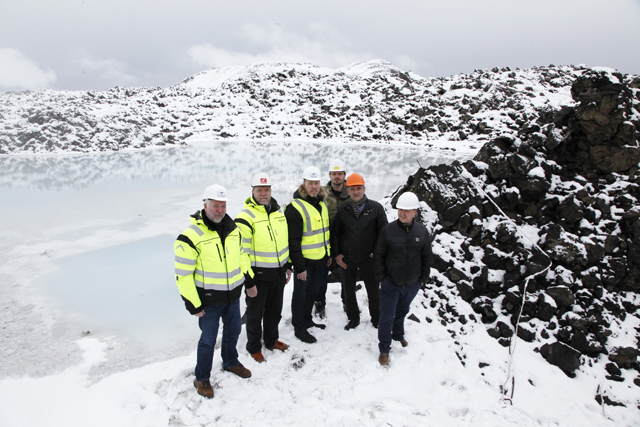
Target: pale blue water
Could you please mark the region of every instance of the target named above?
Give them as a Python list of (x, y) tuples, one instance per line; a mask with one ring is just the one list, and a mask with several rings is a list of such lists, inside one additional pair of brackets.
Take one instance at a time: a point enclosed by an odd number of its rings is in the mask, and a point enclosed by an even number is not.
[(58, 271), (46, 277), (39, 285), (60, 300), (66, 308), (83, 315), (82, 327), (93, 332), (107, 330), (120, 334), (141, 337), (166, 336), (182, 324), (186, 316), (178, 292), (173, 280), (173, 255), (172, 246), (176, 236), (165, 234), (158, 236), (90, 251), (56, 260)]
[[(76, 252), (75, 248), (94, 247), (76, 255), (54, 258), (56, 272), (46, 277), (31, 277), (25, 272), (25, 280), (32, 281), (54, 299), (62, 309), (82, 320), (82, 328), (128, 336), (145, 340), (155, 337), (166, 339), (172, 334), (179, 336), (181, 328), (192, 319), (185, 310), (173, 279), (173, 240), (189, 224), (188, 215), (201, 208), (200, 195), (206, 186), (217, 183), (227, 186), (230, 198), (227, 211), (233, 218), (242, 208), (243, 201), (250, 196), (250, 178), (258, 171), (269, 172), (274, 182), (273, 195), (284, 207), (300, 183), (302, 170), (309, 165), (317, 166), (324, 172), (332, 158), (342, 158), (349, 172), (357, 172), (364, 176), (368, 197), (379, 200), (401, 185), (419, 166), (450, 162), (456, 159), (465, 160), (471, 155), (442, 151), (433, 152), (417, 147), (373, 145), (366, 146), (299, 143), (247, 142), (242, 143), (204, 143), (190, 146), (132, 152), (80, 155), (0, 157), (0, 217), (4, 226), (0, 229), (0, 254), (4, 255), (3, 268), (10, 267), (12, 256), (32, 247), (54, 252), (60, 248)], [(112, 239), (106, 243), (100, 243), (105, 235)], [(136, 234), (144, 234), (145, 238), (135, 238)]]

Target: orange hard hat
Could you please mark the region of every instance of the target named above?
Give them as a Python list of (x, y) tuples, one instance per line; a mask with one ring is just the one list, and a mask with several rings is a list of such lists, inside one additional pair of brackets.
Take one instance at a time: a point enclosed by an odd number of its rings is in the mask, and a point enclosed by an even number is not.
[(365, 184), (363, 177), (359, 174), (357, 173), (353, 173), (347, 178), (346, 182), (346, 186), (364, 186)]

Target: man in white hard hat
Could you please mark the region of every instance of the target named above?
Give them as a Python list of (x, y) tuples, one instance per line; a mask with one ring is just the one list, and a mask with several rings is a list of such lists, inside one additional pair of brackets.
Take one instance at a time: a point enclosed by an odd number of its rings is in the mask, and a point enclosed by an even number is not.
[(328, 268), (331, 263), (330, 252), (330, 239), (328, 210), (324, 200), (326, 194), (320, 183), (321, 175), (318, 168), (312, 166), (306, 168), (303, 173), (303, 182), (293, 196), (294, 200), (286, 207), (285, 212), (288, 226), (290, 258), (294, 268), (294, 286), (291, 305), (292, 313), (292, 323), (297, 338), (306, 343), (313, 343), (317, 341), (315, 337), (308, 332), (308, 328), (313, 327), (324, 329), (325, 325), (313, 322), (312, 309), (316, 293), (319, 288), (326, 285)]
[[(223, 186), (216, 184), (206, 188), (203, 195), (204, 207), (191, 216), (191, 225), (179, 235), (174, 245), (175, 259), (175, 276), (178, 288), (187, 310), (198, 319), (201, 335), (198, 343), (194, 385), (200, 395), (207, 398), (212, 398), (214, 393), (210, 383), (210, 376), (220, 318), (223, 322), (223, 329), (221, 351), (223, 369), (244, 378), (249, 378), (252, 373), (239, 362), (236, 346), (241, 329), (241, 320), (239, 300), (244, 283), (252, 281), (253, 273), (250, 266), (249, 255), (243, 251), (240, 230), (231, 218), (226, 214), (227, 192)], [(248, 285), (247, 294), (255, 297), (255, 287)]]
[[(325, 200), (328, 209), (330, 225), (332, 226), (338, 207), (349, 200), (349, 195), (345, 186), (346, 172), (345, 165), (343, 161), (339, 159), (333, 159), (329, 165), (329, 181), (324, 187), (326, 195)], [(321, 319), (325, 317), (326, 297), (327, 286), (326, 284), (318, 290), (317, 296), (315, 302), (315, 311), (317, 316)], [(340, 270), (338, 264), (332, 264), (331, 271), (332, 281), (341, 281)]]
[(235, 221), (242, 233), (243, 247), (250, 257), (257, 293), (255, 297), (246, 297), (246, 325), (247, 341), (246, 348), (254, 360), (260, 363), (266, 361), (262, 352), (262, 338), (267, 349), (285, 351), (289, 346), (279, 340), (278, 326), (281, 319), (284, 288), (290, 277), (288, 230), (286, 219), (275, 199), (271, 197), (271, 177), (262, 171), (254, 175), (251, 181), (252, 196), (245, 200), (244, 208), (237, 216)]
[(429, 279), (432, 254), (431, 239), (427, 230), (421, 223), (414, 221), (419, 205), (418, 197), (410, 192), (405, 192), (397, 199), (398, 220), (391, 222), (384, 227), (378, 238), (374, 251), (374, 261), (376, 278), (381, 285), (380, 318), (378, 330), (379, 348), (379, 363), (384, 366), (388, 366), (392, 340), (400, 342), (402, 346), (407, 347), (408, 343), (404, 336), (404, 320), (409, 311), (411, 303), (421, 287)]

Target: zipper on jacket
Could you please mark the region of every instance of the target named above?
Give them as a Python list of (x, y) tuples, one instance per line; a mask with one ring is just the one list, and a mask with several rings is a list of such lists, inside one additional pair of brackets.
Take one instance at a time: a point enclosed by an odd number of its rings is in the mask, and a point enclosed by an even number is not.
[(216, 248), (219, 256), (220, 262), (224, 262), (223, 261), (220, 251), (218, 244), (216, 242)]
[[(279, 270), (280, 274), (281, 272), (281, 264), (278, 245), (277, 244), (277, 240), (275, 240), (272, 236), (272, 230), (269, 224), (267, 228), (269, 232), (271, 240), (275, 243), (274, 244), (276, 251), (276, 258), (278, 262)], [(269, 223), (270, 225), (271, 224), (270, 220), (270, 216), (268, 213), (267, 218)], [(273, 228), (273, 234), (274, 232), (277, 236), (277, 230)]]
[[(224, 261), (225, 267), (225, 271), (227, 278), (227, 295), (228, 303), (231, 303), (231, 290), (229, 290), (229, 273), (226, 258), (226, 252), (224, 251), (228, 251), (228, 247), (227, 249), (225, 244), (223, 247), (223, 253), (225, 253)], [(219, 247), (216, 245), (218, 249), (219, 257), (220, 255)], [(223, 261), (221, 256), (221, 262)]]

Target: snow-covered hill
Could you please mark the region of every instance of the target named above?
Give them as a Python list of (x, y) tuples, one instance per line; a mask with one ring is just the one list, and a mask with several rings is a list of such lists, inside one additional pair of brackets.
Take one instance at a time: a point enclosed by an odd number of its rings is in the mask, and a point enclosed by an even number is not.
[[(639, 264), (640, 214), (638, 130), (640, 126), (640, 78), (573, 66), (484, 71), (438, 79), (425, 79), (378, 60), (337, 70), (298, 64), (271, 64), (204, 71), (170, 88), (118, 88), (105, 92), (41, 92), (0, 94), (0, 149), (8, 167), (0, 183), (5, 188), (28, 181), (35, 187), (56, 189), (52, 174), (64, 185), (91, 186), (91, 196), (72, 205), (69, 192), (52, 195), (25, 190), (32, 221), (20, 220), (21, 230), (2, 230), (13, 242), (1, 248), (3, 325), (0, 348), (8, 367), (38, 362), (40, 369), (0, 381), (0, 425), (85, 425), (88, 419), (96, 425), (475, 425), (554, 425), (639, 426), (638, 338), (640, 329)], [(221, 372), (217, 355), (214, 376), (216, 399), (202, 401), (192, 388), (193, 345), (147, 355), (122, 337), (93, 333), (80, 339), (76, 322), (55, 330), (52, 324), (64, 317), (45, 305), (30, 281), (52, 270), (48, 258), (165, 233), (183, 226), (178, 210), (192, 208), (198, 197), (189, 190), (149, 192), (148, 188), (106, 190), (94, 185), (124, 162), (124, 176), (178, 175), (192, 166), (187, 147), (145, 151), (131, 159), (114, 152), (87, 156), (11, 156), (26, 153), (113, 151), (214, 139), (275, 141), (363, 141), (424, 146), (476, 142), (480, 150), (474, 161), (422, 168), (384, 201), (390, 219), (394, 219), (393, 203), (403, 191), (414, 190), (424, 202), (420, 218), (435, 232), (433, 279), (414, 301), (407, 325), (409, 348), (394, 348), (388, 371), (377, 364), (376, 331), (365, 321), (356, 331), (344, 331), (345, 318), (336, 284), (329, 291), (327, 329), (319, 332), (317, 345), (305, 345), (294, 338), (287, 304), (284, 309), (280, 337), (293, 346), (287, 353), (267, 353), (268, 363), (258, 366), (243, 351), (240, 358), (255, 374), (249, 382)], [(46, 203), (55, 197), (68, 223), (57, 224)], [(149, 167), (151, 157), (186, 150), (157, 168)], [(236, 179), (212, 160), (210, 177)], [(86, 210), (67, 214), (68, 206), (83, 206)], [(368, 301), (361, 291), (358, 302), (363, 309)], [(227, 166), (241, 169), (230, 156)], [(63, 158), (51, 167), (50, 157)], [(317, 151), (322, 159), (333, 151)], [(196, 326), (180, 333), (196, 333)], [(33, 411), (35, 394), (39, 410)]]
[[(442, 321), (454, 340), (463, 334), (468, 323), (484, 323), (491, 336), (512, 352), (518, 342), (532, 343), (539, 357), (558, 367), (570, 377), (578, 377), (591, 383), (592, 398), (600, 404), (625, 408), (630, 415), (640, 409), (640, 233), (640, 177), (637, 173), (640, 160), (640, 89), (624, 84), (622, 76), (602, 70), (587, 72), (575, 81), (571, 90), (577, 105), (559, 112), (550, 123), (538, 123), (549, 132), (542, 138), (497, 138), (483, 146), (473, 161), (433, 166), (418, 171), (386, 202), (389, 208), (405, 190), (415, 191), (425, 203), (421, 212), (422, 221), (434, 232), (434, 282), (425, 289), (423, 303), (429, 312), (428, 321)], [(462, 345), (457, 357), (466, 364)], [(513, 393), (513, 385), (506, 383), (505, 393)]]
[(430, 140), (465, 140), (485, 142), (494, 137), (529, 132), (528, 123), (563, 106), (571, 106), (570, 86), (573, 80), (585, 71), (585, 67), (551, 65), (527, 70), (494, 69), (442, 78), (425, 78), (401, 70), (387, 62), (376, 60), (335, 70), (305, 64), (269, 63), (245, 67), (230, 67), (204, 71), (168, 88), (114, 88), (106, 92), (71, 91), (6, 92), (0, 95), (0, 154), (32, 152), (84, 152), (118, 150), (173, 144), (205, 139), (330, 139), (340, 141), (371, 141), (403, 143), (428, 146)]

